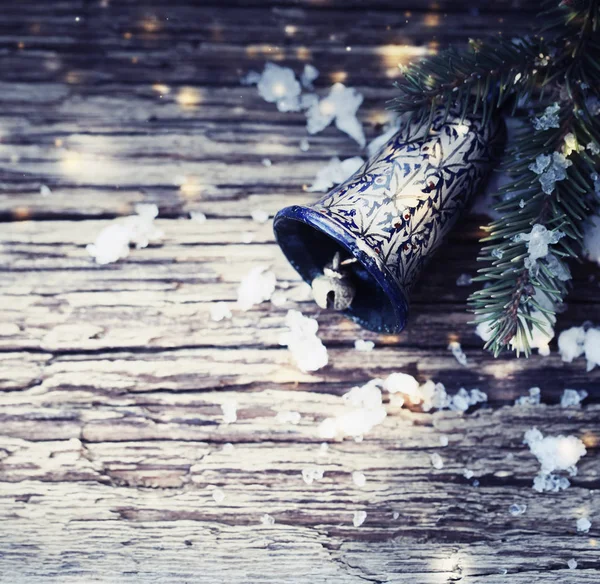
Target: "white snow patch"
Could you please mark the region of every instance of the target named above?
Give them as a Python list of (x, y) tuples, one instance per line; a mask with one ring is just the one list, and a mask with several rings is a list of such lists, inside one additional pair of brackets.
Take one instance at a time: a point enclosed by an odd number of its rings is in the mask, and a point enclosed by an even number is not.
[(321, 480), (323, 478), (324, 472), (323, 470), (317, 467), (309, 467), (311, 468), (306, 468), (302, 470), (302, 475), (303, 481), (307, 484), (311, 484), (315, 481)]
[(442, 457), (437, 453), (432, 453), (430, 457), (431, 463), (434, 468), (438, 470), (440, 470), (444, 467), (444, 463)]
[(528, 390), (528, 395), (519, 397), (515, 401), (515, 406), (533, 406), (541, 404), (541, 391), (539, 387), (533, 387)]
[(352, 478), (353, 482), (357, 487), (361, 487), (365, 486), (366, 482), (366, 479), (365, 474), (359, 471), (354, 471), (352, 474)]
[(276, 103), (278, 110), (283, 112), (300, 110), (300, 105), (299, 98), (301, 91), (300, 83), (296, 79), (293, 69), (282, 67), (271, 62), (267, 62), (260, 78), (257, 83), (259, 95), (267, 102)]
[(222, 403), (221, 406), (222, 413), (223, 415), (222, 420), (224, 424), (229, 424), (233, 423), (237, 421), (237, 404), (235, 400), (231, 399)]
[(561, 358), (564, 362), (570, 363), (575, 359), (584, 354), (585, 350), (584, 346), (586, 334), (584, 327), (572, 327), (561, 332), (558, 338), (558, 347)]
[(285, 321), (289, 330), (280, 336), (280, 344), (287, 346), (297, 367), (302, 371), (306, 372), (315, 371), (327, 365), (328, 361), (327, 349), (322, 342), (317, 336), (318, 326), (318, 322), (314, 319), (304, 316), (301, 312), (294, 310), (288, 310)]
[(317, 68), (310, 64), (306, 64), (301, 75), (301, 83), (304, 88), (311, 90), (313, 89), (313, 82), (319, 77), (319, 72)]
[(584, 345), (585, 357), (587, 361), (587, 372), (591, 371), (596, 365), (600, 365), (600, 329), (591, 328), (587, 330)]
[(301, 414), (296, 411), (283, 410), (278, 412), (275, 418), (275, 421), (280, 424), (289, 424), (296, 425), (300, 422), (301, 418)]
[(586, 453), (585, 445), (580, 439), (574, 436), (545, 436), (535, 427), (525, 433), (524, 441), (539, 461), (541, 468), (534, 481), (533, 488), (539, 492), (548, 491), (555, 492), (568, 487), (570, 483), (566, 478), (553, 474), (557, 471), (566, 471), (571, 477), (577, 474), (576, 466), (579, 461)]
[(580, 532), (584, 533), (588, 533), (592, 525), (591, 521), (586, 517), (583, 517), (578, 519), (576, 523), (577, 531)]
[(360, 352), (369, 352), (373, 350), (375, 345), (376, 344), (372, 341), (360, 339), (356, 339), (354, 345), (355, 350), (359, 351)]
[(353, 514), (353, 523), (354, 527), (358, 528), (359, 527), (364, 523), (367, 517), (367, 513), (362, 510), (358, 510), (360, 511), (355, 511)]
[(463, 351), (460, 343), (456, 341), (452, 341), (448, 346), (448, 348), (452, 353), (455, 358), (459, 364), (466, 367), (468, 365), (467, 356)]
[(575, 407), (580, 406), (582, 401), (588, 396), (588, 392), (584, 390), (565, 389), (561, 397), (561, 401), (560, 403), (562, 408)]
[(190, 220), (191, 220), (198, 223), (203, 223), (207, 221), (207, 217), (206, 216), (203, 212), (199, 211), (190, 211)]
[(322, 131), (334, 121), (337, 128), (358, 142), (359, 146), (365, 146), (366, 141), (361, 122), (356, 117), (357, 111), (363, 101), (363, 96), (354, 89), (347, 87), (341, 83), (335, 83), (332, 87), (328, 96), (312, 104), (306, 112), (307, 120), (307, 129), (310, 134), (315, 134)]
[(327, 418), (319, 425), (319, 435), (325, 439), (351, 437), (359, 441), (374, 427), (382, 422), (388, 414), (382, 404), (382, 395), (380, 387), (381, 380), (374, 379), (362, 386), (354, 387), (342, 397), (346, 405), (343, 412), (335, 418)]
[(275, 519), (270, 515), (266, 513), (262, 515), (260, 520), (262, 525), (267, 526), (271, 526), (275, 524)]
[(247, 311), (254, 306), (270, 299), (275, 289), (276, 282), (276, 278), (273, 272), (269, 270), (267, 266), (256, 266), (250, 270), (242, 280), (238, 288), (237, 295), (237, 307), (243, 311)]
[(217, 503), (221, 503), (225, 499), (225, 495), (223, 491), (219, 488), (215, 488), (212, 492), (212, 496), (213, 500)]
[(211, 320), (217, 322), (221, 321), (225, 319), (229, 319), (232, 317), (232, 313), (227, 303), (220, 301), (221, 302), (212, 303), (209, 308)]
[(258, 223), (266, 223), (269, 219), (269, 214), (267, 211), (261, 210), (254, 210), (251, 212), (251, 216), (252, 220)]
[(154, 225), (154, 220), (158, 215), (158, 207), (153, 204), (139, 204), (135, 206), (136, 215), (131, 216), (116, 220), (102, 230), (98, 235), (94, 243), (89, 245), (85, 248), (98, 264), (103, 265), (115, 262), (128, 256), (132, 245), (139, 249), (147, 247), (152, 242), (159, 241), (165, 234)]
[(589, 218), (584, 227), (584, 236), (582, 245), (584, 254), (588, 259), (600, 265), (600, 215), (594, 215)]

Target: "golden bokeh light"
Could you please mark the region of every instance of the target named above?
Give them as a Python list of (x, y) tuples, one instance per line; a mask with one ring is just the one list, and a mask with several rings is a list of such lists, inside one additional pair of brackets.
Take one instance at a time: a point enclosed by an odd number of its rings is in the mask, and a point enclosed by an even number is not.
[(193, 175), (189, 175), (184, 177), (179, 186), (179, 190), (181, 194), (184, 198), (193, 198), (197, 197), (201, 194), (203, 189), (202, 185), (197, 177)]
[(344, 83), (347, 79), (348, 75), (347, 72), (343, 71), (337, 71), (329, 73), (329, 78), (332, 83)]
[(153, 90), (161, 95), (165, 95), (169, 94), (171, 90), (169, 86), (165, 84), (161, 83), (156, 83), (151, 86)]
[(155, 15), (151, 15), (143, 18), (140, 22), (140, 26), (145, 32), (150, 33), (154, 33), (159, 31), (163, 27), (160, 21)]
[(424, 25), (431, 28), (440, 26), (440, 15), (436, 13), (431, 13), (426, 15), (423, 21)]
[(181, 87), (178, 92), (176, 98), (177, 103), (184, 108), (192, 108), (198, 105), (202, 102), (202, 94), (200, 90), (196, 88), (192, 87)]

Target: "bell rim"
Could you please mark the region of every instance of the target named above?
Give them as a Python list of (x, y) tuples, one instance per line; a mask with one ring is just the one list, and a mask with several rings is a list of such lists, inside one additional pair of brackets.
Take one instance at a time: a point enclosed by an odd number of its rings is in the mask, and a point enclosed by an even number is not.
[(392, 306), (394, 314), (394, 323), (386, 322), (384, 327), (373, 327), (370, 322), (351, 312), (351, 308), (339, 312), (345, 316), (356, 322), (368, 330), (385, 334), (395, 334), (401, 332), (406, 326), (408, 314), (408, 304), (407, 297), (402, 288), (374, 250), (367, 245), (359, 246), (356, 242), (357, 237), (338, 222), (324, 213), (308, 206), (294, 205), (281, 209), (275, 216), (273, 222), (273, 229), (276, 241), (288, 261), (305, 282), (310, 283), (310, 279), (303, 274), (301, 269), (286, 251), (285, 247), (281, 242), (281, 237), (278, 228), (283, 221), (291, 220), (306, 224), (314, 229), (323, 233), (339, 244), (358, 260), (384, 293)]

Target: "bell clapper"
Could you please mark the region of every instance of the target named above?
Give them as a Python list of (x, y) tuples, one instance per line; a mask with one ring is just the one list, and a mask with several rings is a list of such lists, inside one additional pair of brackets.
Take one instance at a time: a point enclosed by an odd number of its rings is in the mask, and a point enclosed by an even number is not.
[(341, 262), (340, 253), (336, 252), (331, 262), (324, 267), (323, 274), (317, 277), (312, 281), (311, 286), (314, 298), (319, 307), (326, 309), (333, 309), (339, 311), (349, 308), (355, 296), (355, 290), (350, 280), (349, 274), (341, 267), (356, 262), (356, 258), (349, 258)]

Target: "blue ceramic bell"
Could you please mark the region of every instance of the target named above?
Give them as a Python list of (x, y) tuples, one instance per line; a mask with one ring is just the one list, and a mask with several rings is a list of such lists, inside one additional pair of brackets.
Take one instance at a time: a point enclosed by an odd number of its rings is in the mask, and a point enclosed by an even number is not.
[(504, 125), (499, 119), (484, 123), (478, 118), (450, 116), (445, 120), (441, 110), (434, 118), (431, 131), (425, 136), (422, 128), (407, 124), (373, 157), (351, 177), (312, 206), (293, 206), (282, 209), (275, 217), (274, 228), (276, 239), (286, 257), (306, 282), (311, 283), (317, 304), (341, 311), (367, 329), (390, 333), (400, 332), (406, 325), (409, 307), (409, 292), (427, 260), (440, 245), (476, 192), (482, 188), (503, 143)]

